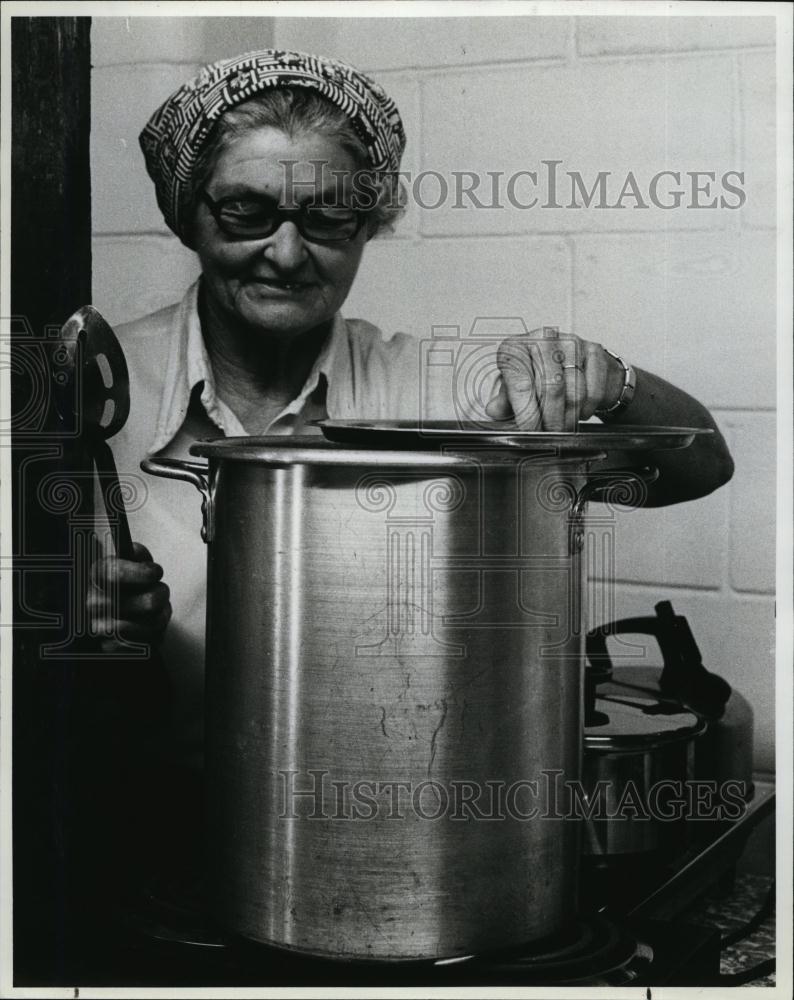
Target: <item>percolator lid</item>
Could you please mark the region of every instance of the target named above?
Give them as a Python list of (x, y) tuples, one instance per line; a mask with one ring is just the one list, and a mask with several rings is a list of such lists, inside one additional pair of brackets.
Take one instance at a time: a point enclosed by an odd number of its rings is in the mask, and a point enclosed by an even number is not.
[(637, 697), (610, 696), (596, 697), (596, 709), (610, 718), (607, 724), (585, 727), (585, 752), (597, 752), (645, 750), (657, 745), (691, 739), (705, 731), (707, 723), (696, 715), (684, 709), (670, 711), (667, 703), (653, 698)]

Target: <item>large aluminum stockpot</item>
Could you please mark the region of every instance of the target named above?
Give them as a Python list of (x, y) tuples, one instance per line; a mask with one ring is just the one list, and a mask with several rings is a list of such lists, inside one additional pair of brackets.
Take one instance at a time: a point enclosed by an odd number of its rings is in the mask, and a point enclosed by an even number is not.
[[(579, 822), (567, 816), (566, 780), (580, 778), (584, 624), (581, 620), (583, 507), (594, 488), (591, 469), (605, 454), (585, 435), (569, 434), (566, 448), (553, 441), (459, 438), (451, 451), (434, 442), (402, 448), (340, 446), (316, 437), (227, 439), (193, 446), (210, 466), (161, 459), (143, 463), (148, 472), (191, 480), (205, 495), (208, 584), (206, 679), (206, 748), (210, 857), (216, 912), (228, 930), (254, 940), (320, 955), (352, 959), (423, 959), (449, 957), (524, 943), (563, 931), (576, 916)], [(615, 448), (632, 448), (630, 435), (615, 436)]]

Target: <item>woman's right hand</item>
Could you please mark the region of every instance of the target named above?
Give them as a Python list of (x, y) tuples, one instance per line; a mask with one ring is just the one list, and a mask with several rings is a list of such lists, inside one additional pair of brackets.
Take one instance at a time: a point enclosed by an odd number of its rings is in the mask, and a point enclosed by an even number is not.
[(161, 639), (172, 613), (169, 588), (161, 579), (164, 571), (142, 544), (134, 543), (135, 561), (111, 556), (102, 557), (93, 564), (87, 602), (90, 630), (99, 638), (103, 652), (117, 651), (120, 647), (119, 640), (155, 644)]

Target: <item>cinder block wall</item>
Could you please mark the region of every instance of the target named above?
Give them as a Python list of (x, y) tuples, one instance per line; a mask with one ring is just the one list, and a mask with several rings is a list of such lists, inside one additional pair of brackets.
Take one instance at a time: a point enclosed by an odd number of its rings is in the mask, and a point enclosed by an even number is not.
[[(549, 322), (605, 344), (623, 356), (689, 390), (711, 408), (729, 440), (738, 466), (731, 486), (704, 500), (664, 510), (619, 513), (614, 520), (616, 587), (592, 586), (593, 621), (652, 613), (654, 602), (666, 598), (688, 617), (708, 667), (720, 673), (750, 700), (756, 713), (756, 765), (759, 771), (774, 771), (775, 357), (775, 74), (774, 17), (507, 18), (198, 20), (94, 19), (94, 122), (95, 302), (111, 321), (119, 322), (175, 300), (197, 271), (190, 255), (163, 228), (137, 147), (137, 133), (151, 110), (201, 61), (269, 44), (338, 56), (372, 72), (398, 103), (410, 137), (404, 167), (413, 174), (537, 170), (541, 160), (557, 159), (591, 184), (601, 170), (647, 178), (660, 170), (745, 171), (746, 202), (740, 210), (452, 209), (422, 210), (413, 204), (394, 235), (372, 242), (345, 311), (423, 337), (436, 325), (456, 325), (466, 332), (478, 316), (521, 316), (531, 328)], [(419, 194), (431, 204), (437, 190), (429, 180)], [(651, 643), (646, 662), (659, 662)]]
[(94, 303), (113, 325), (139, 317), (176, 301), (199, 272), (195, 256), (168, 230), (157, 207), (153, 185), (147, 175), (137, 137), (152, 113), (176, 88), (190, 78), (207, 62), (273, 44), (273, 22), (271, 18), (199, 17), (93, 17), (91, 35), (92, 78), (92, 125), (91, 129)]

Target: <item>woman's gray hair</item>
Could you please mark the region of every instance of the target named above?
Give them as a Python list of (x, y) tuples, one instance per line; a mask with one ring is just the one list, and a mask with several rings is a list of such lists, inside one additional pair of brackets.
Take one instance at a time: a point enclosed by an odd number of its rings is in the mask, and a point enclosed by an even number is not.
[[(272, 127), (291, 137), (301, 134), (321, 134), (335, 140), (353, 159), (356, 170), (366, 174), (371, 168), (366, 147), (357, 134), (350, 119), (340, 108), (315, 91), (296, 87), (269, 89), (228, 110), (221, 116), (198, 156), (191, 178), (192, 203), (195, 212), (203, 187), (209, 182), (220, 155), (236, 138), (262, 127)], [(397, 174), (379, 171), (365, 182), (366, 193), (374, 204), (369, 213), (373, 233), (384, 228), (391, 230), (405, 211), (406, 191)]]

